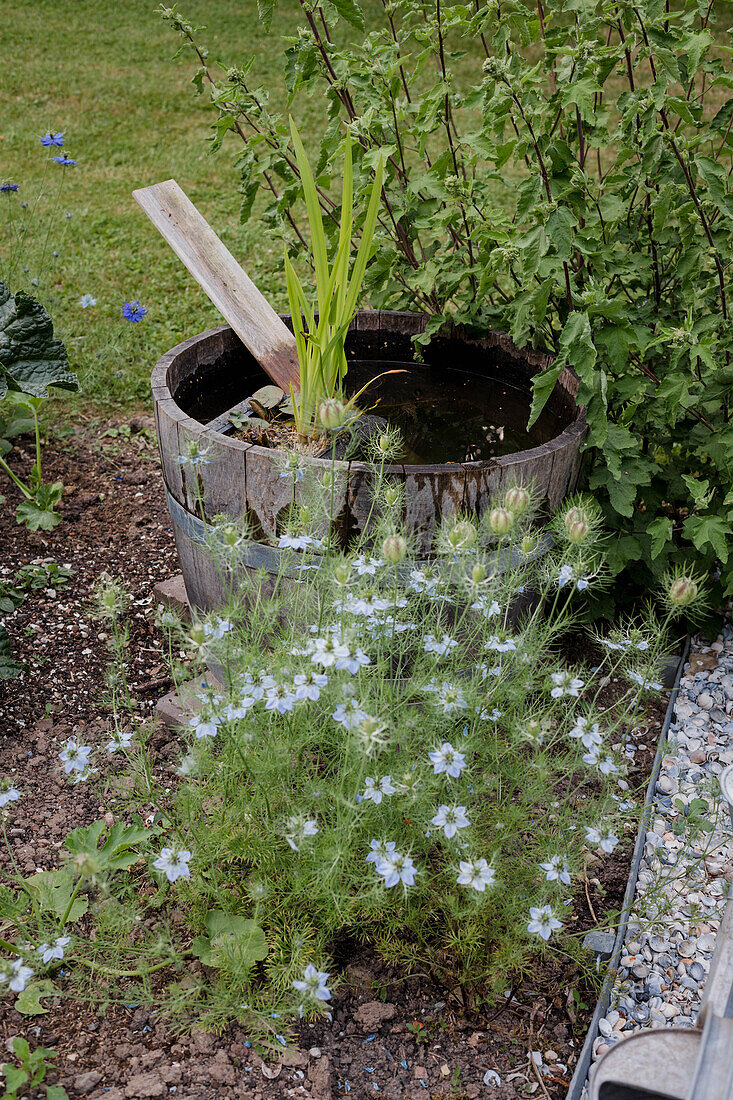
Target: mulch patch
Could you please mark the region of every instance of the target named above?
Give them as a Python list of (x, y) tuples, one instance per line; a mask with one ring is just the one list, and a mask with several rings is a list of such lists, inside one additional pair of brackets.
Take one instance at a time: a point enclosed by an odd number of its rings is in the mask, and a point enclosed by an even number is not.
[[(278, 1062), (261, 1060), (242, 1028), (234, 1024), (218, 1037), (195, 1029), (188, 1036), (174, 1033), (146, 1007), (113, 1005), (104, 1014), (68, 998), (54, 1004), (45, 1016), (24, 1019), (6, 999), (0, 1006), (0, 1029), (4, 1046), (17, 1034), (57, 1051), (58, 1069), (47, 1080), (64, 1084), (71, 1098), (126, 1100), (171, 1096), (179, 1100), (244, 1097), (255, 1100), (289, 1097), (322, 1100), (348, 1095), (357, 1100), (378, 1094), (390, 1100), (537, 1097), (564, 1097), (595, 1001), (592, 979), (554, 956), (538, 963), (537, 973), (497, 1006), (466, 1006), (460, 991), (441, 988), (430, 974), (404, 975), (359, 945), (341, 945), (345, 983), (333, 1004), (333, 1020), (298, 1025), (298, 1048), (286, 1052)], [(92, 586), (105, 571), (123, 580), (131, 594), (129, 679), (141, 719), (151, 714), (157, 699), (170, 688), (151, 587), (178, 570), (149, 418), (136, 418), (126, 423), (77, 428), (75, 434), (50, 443), (45, 453), (45, 477), (64, 481), (63, 522), (53, 533), (30, 533), (11, 522), (17, 495), (5, 486), (7, 516), (0, 537), (0, 578), (31, 562), (51, 559), (74, 569), (69, 582), (54, 592), (34, 593), (5, 621), (17, 655), (29, 666), (20, 678), (0, 685), (0, 773), (24, 793), (9, 815), (9, 837), (22, 874), (53, 868), (64, 837), (73, 827), (91, 823), (107, 810), (89, 786), (71, 786), (62, 778), (57, 755), (68, 737), (97, 746), (108, 739), (110, 712), (105, 699), (105, 671), (108, 659), (104, 627), (92, 614)], [(587, 888), (576, 895), (574, 932), (603, 924), (604, 914), (620, 909), (633, 846), (632, 830), (614, 855), (589, 865)], [(650, 708), (636, 739), (640, 749), (628, 779), (632, 790), (645, 787), (666, 703), (664, 697)], [(178, 752), (175, 735), (161, 727), (152, 742), (162, 760)], [(540, 1051), (547, 1066), (540, 1076), (529, 1060), (530, 1051)], [(31, 459), (21, 448), (12, 455), (19, 469), (28, 469)], [(11, 861), (0, 848), (0, 870), (7, 875)], [(497, 1072), (502, 1083), (483, 1079), (490, 1069)], [(614, 687), (610, 684), (606, 701), (612, 704)]]

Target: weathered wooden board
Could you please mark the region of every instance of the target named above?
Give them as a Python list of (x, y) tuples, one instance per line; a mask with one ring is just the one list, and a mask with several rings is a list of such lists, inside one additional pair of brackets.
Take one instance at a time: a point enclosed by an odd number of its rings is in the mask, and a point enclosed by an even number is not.
[(173, 179), (133, 192), (133, 196), (171, 247), (276, 385), (286, 392), (292, 387), (299, 391), (300, 379), (296, 343), (292, 334), (177, 183)]

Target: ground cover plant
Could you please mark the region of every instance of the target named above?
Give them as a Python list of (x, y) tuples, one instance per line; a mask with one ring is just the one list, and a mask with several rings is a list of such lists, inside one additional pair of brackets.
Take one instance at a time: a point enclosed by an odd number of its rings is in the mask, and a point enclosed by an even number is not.
[[(733, 506), (726, 489), (732, 470), (728, 422), (731, 223), (731, 83), (725, 46), (715, 46), (713, 4), (573, 4), (416, 4), (399, 0), (366, 17), (357, 4), (302, 5), (286, 51), (286, 72), (292, 103), (307, 95), (324, 96), (330, 108), (317, 159), (325, 226), (334, 236), (339, 206), (328, 193), (347, 130), (355, 142), (357, 192), (371, 186), (376, 155), (387, 158), (377, 248), (365, 279), (370, 301), (376, 307), (418, 308), (431, 316), (424, 341), (448, 319), (482, 332), (493, 327), (509, 330), (518, 345), (532, 344), (558, 353), (555, 366), (537, 378), (531, 419), (536, 418), (566, 363), (578, 372), (596, 460), (587, 473), (616, 535), (608, 555), (614, 574), (633, 561), (636, 578), (647, 584), (671, 565), (695, 557), (708, 568), (720, 562), (722, 591), (733, 589), (729, 558)], [(236, 142), (245, 220), (260, 188), (268, 194), (267, 220), (298, 254), (301, 244), (297, 171), (283, 117), (274, 109), (254, 63), (219, 69), (209, 60), (203, 37), (174, 7), (162, 10), (197, 55), (199, 90), (207, 89), (217, 113), (216, 143), (231, 132)], [(264, 22), (271, 18), (274, 5), (261, 5)]]
[[(438, 530), (432, 566), (416, 563), (398, 525), (401, 492), (382, 471), (395, 440), (383, 439), (381, 461), (375, 469), (375, 543), (344, 554), (327, 539), (331, 483), (310, 484), (296, 460), (283, 471), (294, 480), (292, 521), (279, 540), (284, 566), (274, 600), (265, 599), (257, 579), (243, 590), (233, 580), (233, 606), (183, 633), (171, 622), (171, 657), (186, 651), (222, 666), (228, 688), (204, 689), (178, 769), (160, 783), (150, 765), (145, 736), (127, 705), (125, 594), (111, 578), (99, 585), (98, 606), (113, 655), (108, 684), (118, 723), (105, 751), (125, 761), (127, 811), (70, 833), (59, 868), (18, 877), (0, 896), (5, 927), (3, 977), (24, 1010), (55, 994), (60, 966), (80, 995), (123, 982), (126, 996), (214, 1026), (238, 1017), (276, 1048), (285, 1042), (290, 1019), (326, 1010), (338, 980), (330, 962), (337, 938), (348, 931), (407, 969), (424, 961), (479, 1000), (506, 988), (508, 975), (524, 973), (547, 947), (580, 955), (579, 942), (562, 933), (572, 911), (572, 891), (589, 851), (613, 852), (623, 820), (636, 811), (625, 790), (622, 758), (610, 750), (648, 691), (653, 690), (666, 627), (678, 609), (700, 600), (694, 578), (670, 577), (665, 618), (620, 629), (603, 643), (607, 656), (596, 669), (572, 667), (561, 647), (562, 636), (577, 619), (577, 602), (600, 578), (599, 518), (592, 501), (572, 500), (552, 524), (558, 547), (544, 554), (542, 537), (531, 531), (532, 491), (519, 485), (507, 491), (481, 524), (455, 516)], [(59, 753), (59, 764), (72, 783), (95, 785), (97, 766), (91, 746), (70, 737)], [(622, 675), (629, 686), (611, 720), (597, 708), (598, 693), (609, 674)], [(212, 534), (223, 570), (229, 570), (244, 534), (222, 523)], [(2, 794), (4, 824), (23, 792), (7, 784)], [(205, 965), (198, 978), (182, 969), (193, 955)], [(140, 806), (153, 804), (155, 814), (135, 817)]]

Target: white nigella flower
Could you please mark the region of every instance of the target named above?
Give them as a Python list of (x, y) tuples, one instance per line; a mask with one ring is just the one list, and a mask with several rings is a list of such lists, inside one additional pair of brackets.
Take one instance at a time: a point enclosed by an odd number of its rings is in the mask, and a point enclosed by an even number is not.
[(98, 774), (98, 769), (89, 767), (81, 771), (75, 771), (70, 778), (72, 785), (78, 785), (89, 781), (93, 775)]
[(435, 693), (435, 705), (441, 708), (447, 715), (457, 710), (467, 709), (468, 704), (463, 693), (457, 685), (444, 681), (439, 685), (435, 681), (431, 681), (425, 686), (424, 691)]
[(365, 858), (365, 862), (379, 863), (396, 852), (396, 843), (391, 841), (385, 842), (375, 838), (370, 841), (370, 852)]
[(443, 773), (452, 778), (458, 778), (466, 765), (465, 755), (455, 750), (449, 742), (444, 742), (438, 750), (429, 753), (429, 758), (433, 764), (435, 775)]
[(370, 777), (366, 777), (365, 782), (365, 790), (362, 797), (365, 800), (371, 800), (378, 805), (382, 802), (384, 796), (388, 796), (395, 793), (396, 789), (392, 784), (390, 775), (386, 775), (377, 781)]
[(550, 938), (553, 931), (563, 927), (562, 923), (553, 916), (551, 906), (547, 905), (542, 907), (530, 907), (530, 920), (528, 924), (527, 929), (530, 933), (535, 934), (547, 942)]
[(564, 563), (560, 569), (557, 579), (558, 588), (564, 587), (564, 585), (573, 581), (575, 576), (573, 566), (568, 563)]
[(13, 787), (8, 787), (0, 791), (0, 808), (3, 808), (10, 803), (18, 800), (21, 796), (20, 791)]
[(663, 685), (660, 683), (644, 677), (632, 670), (627, 670), (627, 675), (631, 679), (645, 690), (654, 691), (659, 691), (663, 690)]
[(376, 574), (377, 569), (382, 568), (386, 563), (380, 559), (371, 557), (367, 559), (363, 556), (359, 556), (353, 561), (353, 566), (359, 576)]
[(347, 648), (345, 645), (346, 654), (338, 656), (335, 661), (335, 666), (336, 670), (347, 671), (353, 675), (357, 673), (361, 667), (371, 663), (370, 659), (361, 648), (352, 646)]
[(598, 767), (601, 773), (607, 776), (613, 773), (618, 772), (618, 768), (610, 755), (608, 755), (598, 762)]
[(554, 685), (550, 693), (553, 698), (559, 698), (566, 695), (578, 697), (580, 689), (585, 686), (583, 679), (573, 677), (571, 672), (567, 671), (560, 671), (551, 674), (551, 680)]
[(83, 772), (89, 765), (89, 760), (92, 750), (91, 746), (78, 745), (74, 740), (68, 739), (65, 748), (59, 753), (59, 757), (63, 764), (65, 773), (68, 774), (74, 771)]
[(41, 955), (43, 964), (47, 964), (53, 960), (62, 960), (64, 957), (64, 949), (71, 941), (71, 936), (63, 936), (55, 939), (52, 944), (44, 943), (39, 945), (36, 950)]
[(202, 711), (197, 714), (189, 718), (189, 725), (193, 728), (196, 739), (200, 739), (210, 737), (215, 737), (221, 720), (217, 715)]
[(504, 637), (497, 635), (492, 635), (485, 643), (484, 648), (502, 653), (518, 650), (517, 641), (509, 636)]
[(495, 872), (483, 857), (474, 861), (459, 861), (459, 873), (456, 884), (468, 886), (483, 894), (487, 886), (493, 885), (495, 878)]
[(328, 972), (319, 972), (313, 964), (308, 964), (304, 972), (303, 980), (294, 980), (292, 984), (296, 990), (307, 994), (318, 1000), (326, 1001), (331, 999), (331, 992), (326, 983), (330, 975)]
[(192, 853), (187, 850), (164, 847), (159, 856), (153, 863), (154, 868), (164, 873), (169, 882), (173, 883), (180, 878), (190, 879), (190, 871), (188, 866)]
[(482, 710), (480, 717), (484, 720), (494, 722), (498, 721), (502, 717), (504, 712), (495, 707), (492, 711)]
[(321, 690), (327, 686), (328, 682), (328, 678), (325, 674), (321, 674), (313, 672), (299, 673), (294, 676), (295, 696), (297, 700), (305, 700), (316, 701), (320, 698)]
[(107, 752), (111, 755), (119, 751), (123, 751), (130, 748), (134, 734), (132, 730), (116, 730), (111, 740), (107, 743), (106, 748)]
[(341, 608), (346, 612), (353, 615), (371, 618), (376, 615), (389, 609), (392, 605), (390, 600), (372, 594), (365, 597), (356, 597), (344, 602), (340, 604)]
[(414, 569), (409, 573), (408, 586), (411, 590), (420, 593), (424, 593), (428, 595), (434, 595), (437, 587), (438, 579), (418, 569)]
[(324, 549), (324, 544), (322, 540), (305, 534), (298, 535), (288, 534), (284, 534), (279, 537), (278, 548), (285, 548), (303, 551), (310, 548), (319, 549)]
[(497, 677), (501, 675), (502, 669), (500, 664), (495, 665), (490, 667), (487, 663), (483, 663), (478, 667), (478, 671), (482, 679), (484, 679), (489, 676), (493, 676)]
[(476, 610), (482, 612), (487, 617), (493, 617), (500, 614), (501, 610), (500, 606), (496, 600), (491, 600), (485, 595), (480, 595), (475, 602), (470, 605), (472, 610)]
[(558, 881), (566, 885), (571, 885), (571, 879), (568, 864), (566, 860), (561, 861), (560, 855), (553, 855), (548, 862), (540, 863), (540, 867), (545, 873), (545, 877), (546, 881)]
[(287, 820), (286, 827), (286, 840), (290, 847), (296, 852), (300, 852), (300, 844), (304, 838), (314, 836), (319, 832), (316, 819), (305, 819), (295, 816)]
[(338, 660), (348, 659), (350, 652), (349, 648), (331, 634), (325, 638), (316, 638), (312, 643), (311, 662), (320, 665), (325, 668), (336, 666)]
[(188, 754), (182, 758), (181, 762), (176, 771), (179, 776), (186, 778), (197, 774), (198, 768), (198, 762), (195, 756)]
[(233, 629), (233, 625), (228, 619), (218, 618), (214, 623), (207, 623), (203, 624), (203, 629), (206, 637), (218, 640), (224, 637), (225, 634)]
[(442, 828), (446, 838), (451, 839), (456, 835), (457, 831), (470, 825), (470, 822), (466, 815), (466, 806), (455, 806), (439, 805), (438, 812), (431, 820), (431, 824), (438, 828)]
[(390, 888), (397, 885), (401, 882), (406, 886), (414, 885), (414, 877), (417, 871), (410, 856), (403, 855), (394, 850), (374, 865), (377, 873), (383, 877), (385, 887)]
[(600, 847), (600, 849), (608, 854), (612, 853), (614, 849), (619, 842), (619, 838), (615, 836), (611, 830), (607, 830), (605, 834), (601, 834), (600, 830), (594, 827), (590, 827), (585, 829), (585, 838), (588, 843)]
[(345, 729), (349, 731), (353, 729), (370, 716), (361, 709), (357, 701), (353, 699), (349, 699), (345, 703), (338, 705), (332, 716), (335, 721), (344, 726)]
[(436, 639), (434, 635), (429, 634), (424, 636), (424, 651), (427, 653), (435, 653), (437, 657), (444, 656), (457, 646), (458, 642), (450, 637), (448, 634), (443, 634), (442, 639)]
[(185, 454), (179, 455), (178, 460), (179, 464), (193, 468), (205, 465), (210, 464), (210, 460), (208, 457), (208, 448), (204, 447), (198, 440), (192, 439), (189, 443)]
[[(224, 718), (228, 721), (236, 721), (245, 718), (249, 709), (256, 703), (255, 694), (241, 694), (234, 699), (224, 708)], [(264, 688), (261, 693), (264, 694)]]
[(11, 961), (9, 969), (5, 969), (0, 975), (0, 981), (9, 981), (9, 987), (11, 991), (20, 993), (25, 989), (27, 982), (34, 976), (34, 971), (23, 963), (22, 957), (17, 957)]
[(583, 716), (576, 717), (576, 724), (569, 732), (568, 736), (574, 739), (579, 739), (584, 747), (588, 750), (594, 751), (596, 747), (602, 745), (602, 737), (599, 730), (599, 723), (590, 724), (588, 719)]
[(267, 689), (265, 697), (265, 710), (274, 710), (281, 714), (292, 711), (296, 700), (296, 695), (283, 684), (276, 684)]

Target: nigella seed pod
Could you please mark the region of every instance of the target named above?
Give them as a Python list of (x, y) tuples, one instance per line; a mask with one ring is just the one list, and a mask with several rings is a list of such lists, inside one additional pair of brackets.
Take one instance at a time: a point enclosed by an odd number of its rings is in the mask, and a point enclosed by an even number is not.
[(191, 643), (196, 647), (200, 647), (205, 643), (206, 637), (206, 633), (203, 626), (199, 624), (194, 624), (191, 629), (189, 635)]
[(668, 591), (668, 596), (669, 602), (675, 606), (680, 608), (688, 606), (696, 600), (699, 593), (699, 588), (697, 583), (692, 577), (682, 576), (673, 580), (670, 584)]
[(566, 531), (568, 539), (573, 543), (578, 544), (582, 542), (587, 538), (590, 529), (588, 523), (583, 520), (579, 519), (569, 524), (566, 523)]
[(482, 563), (475, 563), (472, 569), (472, 582), (476, 585), (480, 585), (486, 580), (487, 574), (486, 566)]
[(386, 433), (382, 433), (377, 440), (377, 447), (382, 454), (387, 454), (391, 450), (392, 444), (390, 438)]
[(527, 555), (532, 553), (536, 546), (536, 538), (532, 535), (525, 535), (522, 540), (521, 545), (521, 550), (523, 554)]
[(397, 535), (391, 535), (384, 540), (382, 546), (382, 553), (384, 558), (389, 562), (393, 564), (398, 564), (405, 559), (407, 551), (407, 543), (404, 537)]
[(510, 532), (514, 523), (514, 514), (506, 508), (498, 507), (491, 511), (489, 517), (489, 525), (492, 532), (499, 536), (504, 536)]
[(573, 524), (578, 522), (582, 523), (589, 524), (589, 517), (586, 511), (582, 507), (576, 506), (572, 506), (566, 513), (563, 521), (567, 532)]
[(322, 426), (328, 430), (335, 431), (343, 426), (346, 418), (346, 410), (342, 402), (336, 399), (332, 398), (322, 403), (319, 408), (319, 416)]
[(385, 489), (385, 493), (384, 495), (386, 504), (390, 507), (392, 507), (398, 502), (400, 493), (398, 487), (394, 485), (390, 485)]
[(467, 520), (459, 520), (450, 530), (448, 534), (448, 541), (453, 549), (469, 549), (475, 545), (477, 538), (477, 532), (474, 524)]
[(504, 500), (504, 507), (510, 511), (515, 515), (524, 515), (528, 510), (531, 502), (529, 493), (527, 489), (521, 486), (509, 489), (505, 495)]
[(335, 570), (335, 579), (337, 584), (343, 587), (349, 584), (351, 573), (351, 566), (347, 563), (340, 563)]

